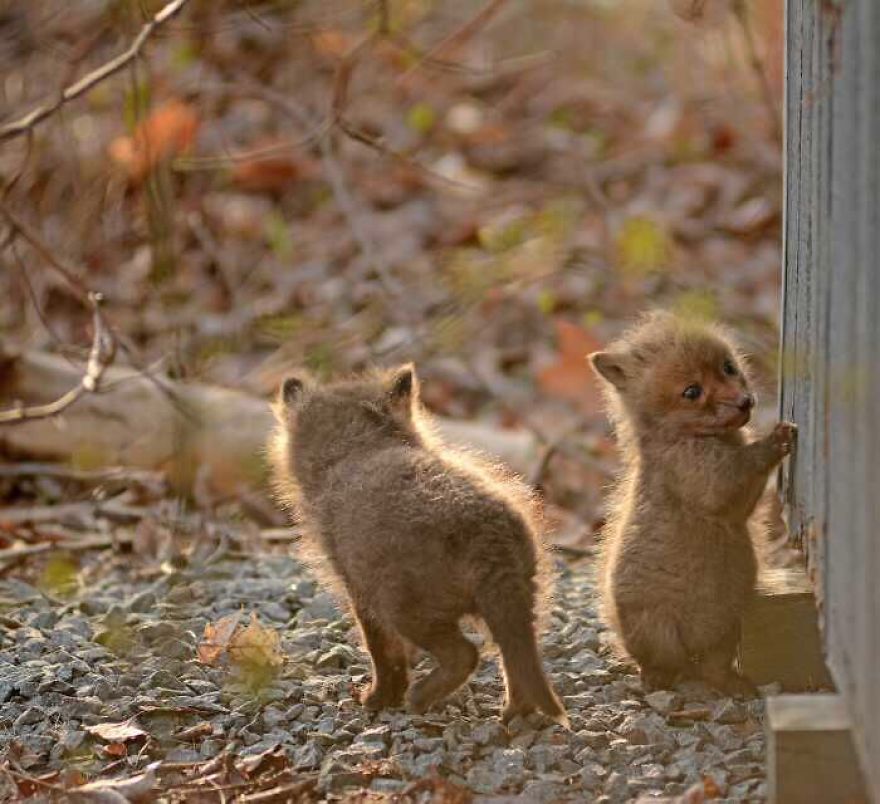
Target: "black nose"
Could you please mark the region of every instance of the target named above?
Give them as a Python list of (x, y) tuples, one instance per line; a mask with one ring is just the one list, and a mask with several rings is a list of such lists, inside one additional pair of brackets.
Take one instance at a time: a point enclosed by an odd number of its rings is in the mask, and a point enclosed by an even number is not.
[(739, 399), (738, 407), (741, 411), (746, 412), (752, 409), (755, 403), (755, 397), (750, 393), (746, 393)]

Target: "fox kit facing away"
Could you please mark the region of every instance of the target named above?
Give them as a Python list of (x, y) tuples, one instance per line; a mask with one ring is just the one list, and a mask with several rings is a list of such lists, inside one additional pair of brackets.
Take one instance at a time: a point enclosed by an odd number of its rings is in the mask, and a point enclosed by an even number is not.
[(604, 615), (638, 665), (646, 688), (666, 687), (680, 677), (697, 676), (729, 694), (753, 692), (752, 685), (733, 669), (742, 613), (754, 589), (757, 563), (747, 525), (772, 470), (790, 451), (796, 430), (794, 424), (779, 423), (768, 436), (752, 440), (745, 429), (755, 402), (740, 357), (723, 331), (658, 312), (647, 316), (607, 350), (590, 356), (593, 367), (602, 380), (623, 458), (623, 472), (611, 501), (605, 535), (602, 587)]
[[(459, 621), (469, 615), (484, 620), (500, 649), (506, 686), (504, 720), (539, 709), (562, 724), (567, 718), (542, 669), (536, 636), (535, 612), (544, 562), (535, 513), (527, 490), (499, 472), (438, 442), (418, 401), (418, 383), (412, 365), (396, 371), (318, 386), (293, 378), (284, 381), (275, 409), (278, 424), (270, 445), (280, 492), (305, 524), (312, 547), (328, 561), (331, 578), (340, 582), (356, 617), (373, 664), (372, 686), (362, 694), (362, 704), (371, 709), (398, 706), (405, 700), (411, 712), (422, 713), (463, 684), (478, 665), (478, 650), (461, 632)], [(437, 663), (433, 670), (409, 687), (408, 647), (413, 645), (428, 652)]]

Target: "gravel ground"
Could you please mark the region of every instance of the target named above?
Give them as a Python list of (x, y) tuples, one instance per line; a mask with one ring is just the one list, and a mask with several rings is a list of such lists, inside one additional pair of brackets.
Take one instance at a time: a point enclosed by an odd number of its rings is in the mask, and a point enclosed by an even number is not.
[[(131, 776), (146, 768), (195, 767), (221, 755), (282, 758), (291, 773), (312, 780), (310, 796), (335, 801), (358, 789), (371, 791), (358, 800), (381, 800), (403, 791), (419, 800), (417, 780), (438, 776), (471, 791), (481, 800), (624, 802), (647, 796), (675, 796), (701, 781), (733, 801), (764, 799), (762, 700), (739, 702), (720, 697), (695, 682), (645, 696), (637, 677), (607, 649), (607, 635), (597, 621), (589, 565), (562, 565), (543, 650), (555, 685), (571, 714), (571, 732), (535, 716), (514, 720), (506, 730), (498, 719), (502, 692), (496, 656), (487, 649), (476, 676), (440, 710), (419, 718), (398, 710), (369, 714), (354, 701), (353, 688), (368, 679), (368, 657), (359, 647), (350, 618), (341, 614), (304, 568), (288, 555), (268, 553), (237, 560), (221, 559), (200, 568), (138, 570), (117, 561), (86, 589), (55, 600), (25, 582), (7, 579), (0, 584), (0, 747), (21, 773), (33, 778), (57, 769), (79, 769), (87, 778)], [(241, 610), (278, 631), (285, 660), (275, 677), (250, 687), (233, 666), (201, 664), (196, 653), (206, 625)], [(99, 736), (94, 726), (123, 722), (147, 734)]]

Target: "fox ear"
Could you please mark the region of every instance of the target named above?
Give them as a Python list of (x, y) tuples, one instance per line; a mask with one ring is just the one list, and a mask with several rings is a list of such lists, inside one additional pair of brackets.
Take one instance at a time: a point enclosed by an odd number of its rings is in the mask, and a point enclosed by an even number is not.
[(289, 408), (294, 406), (301, 401), (304, 385), (301, 379), (292, 376), (285, 379), (281, 386), (279, 397), (284, 406)]
[(414, 401), (418, 396), (418, 381), (413, 363), (408, 363), (395, 370), (391, 376), (389, 394), (392, 404), (399, 407), (409, 409)]
[(619, 390), (623, 389), (627, 384), (630, 374), (630, 366), (626, 354), (611, 352), (593, 352), (588, 358), (595, 372)]

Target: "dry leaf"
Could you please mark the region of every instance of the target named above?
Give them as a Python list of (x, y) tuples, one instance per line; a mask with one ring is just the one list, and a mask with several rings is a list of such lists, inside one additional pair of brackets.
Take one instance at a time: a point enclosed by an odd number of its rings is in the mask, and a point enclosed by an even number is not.
[(93, 735), (110, 743), (120, 743), (136, 739), (147, 736), (147, 732), (142, 729), (132, 721), (127, 721), (116, 723), (102, 723), (84, 726), (84, 730)]
[(213, 735), (214, 727), (210, 722), (202, 722), (190, 727), (185, 728), (179, 731), (174, 734), (175, 739), (183, 741), (193, 741)]
[(563, 319), (557, 319), (555, 323), (558, 343), (558, 361), (540, 372), (538, 376), (538, 383), (543, 392), (551, 396), (577, 403), (581, 410), (590, 414), (597, 412), (600, 405), (600, 396), (597, 383), (587, 360), (587, 355), (601, 348), (601, 344), (590, 332), (574, 323)]
[[(243, 189), (253, 192), (264, 192), (284, 189), (295, 181), (315, 177), (319, 171), (314, 161), (295, 154), (289, 144), (277, 141), (260, 143), (256, 150), (273, 149), (272, 155), (258, 156), (237, 162), (231, 172), (231, 180)], [(280, 147), (286, 147), (286, 152), (282, 151)]]
[(721, 798), (723, 794), (719, 786), (711, 776), (703, 776), (703, 791), (706, 799), (714, 799)]
[(161, 763), (155, 762), (146, 767), (144, 772), (135, 776), (123, 779), (101, 780), (89, 783), (76, 788), (76, 800), (81, 801), (106, 802), (110, 801), (138, 802), (155, 801), (156, 782), (156, 769)]
[(617, 233), (615, 241), (619, 268), (625, 274), (638, 277), (668, 268), (673, 256), (672, 240), (666, 231), (658, 222), (647, 216), (634, 216), (625, 220)]
[(289, 762), (286, 752), (280, 745), (275, 745), (256, 755), (245, 757), (236, 763), (236, 767), (247, 779), (268, 771), (278, 771), (288, 766)]
[(195, 109), (179, 100), (171, 100), (152, 111), (147, 119), (140, 123), (132, 137), (125, 136), (116, 138), (110, 145), (109, 152), (112, 159), (127, 170), (133, 181), (140, 181), (159, 163), (189, 150), (193, 142), (199, 123)]
[(16, 775), (11, 777), (15, 783), (16, 787), (23, 798), (29, 798), (45, 791), (45, 785), (57, 784), (61, 773), (60, 771), (52, 771), (39, 776), (31, 777)]
[(127, 748), (125, 744), (120, 742), (113, 742), (103, 747), (103, 753), (108, 756), (115, 757), (127, 756)]
[(256, 614), (252, 612), (250, 622), (248, 626), (236, 632), (229, 643), (229, 652), (231, 659), (237, 663), (257, 667), (280, 667), (283, 663), (283, 655), (281, 651), (279, 634), (272, 628), (261, 625)]
[(475, 797), (469, 790), (439, 776), (434, 771), (431, 776), (414, 781), (402, 791), (402, 798), (412, 800), (417, 800), (417, 794), (424, 793), (429, 793), (428, 800), (436, 804), (471, 804)]
[(328, 29), (316, 33), (311, 36), (312, 43), (316, 51), (321, 55), (337, 57), (342, 57), (353, 47), (355, 40), (353, 36), (340, 30), (334, 30)]
[(205, 625), (203, 640), (197, 648), (197, 657), (202, 664), (213, 665), (227, 649), (242, 615), (238, 612), (224, 617), (214, 623), (209, 623)]

